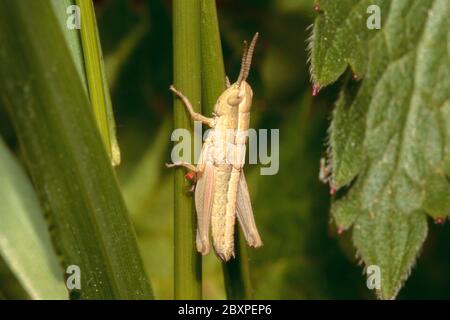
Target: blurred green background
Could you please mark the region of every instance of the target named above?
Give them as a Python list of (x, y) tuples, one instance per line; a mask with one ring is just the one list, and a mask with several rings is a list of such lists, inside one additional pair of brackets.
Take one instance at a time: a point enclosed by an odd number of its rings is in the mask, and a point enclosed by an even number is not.
[[(351, 242), (351, 231), (338, 237), (329, 215), (329, 197), (327, 187), (318, 181), (319, 161), (326, 149), (327, 127), (333, 106), (339, 90), (339, 84), (324, 90), (315, 98), (311, 97), (307, 60), (306, 43), (309, 33), (306, 29), (314, 20), (313, 0), (218, 0), (217, 4), (226, 71), (232, 81), (238, 75), (243, 41), (259, 31), (260, 37), (249, 79), (254, 91), (254, 103), (252, 109), (252, 127), (258, 129), (280, 129), (280, 170), (275, 176), (260, 176), (258, 165), (246, 165), (246, 171), (257, 223), (264, 243), (263, 248), (249, 251), (255, 298), (270, 299), (370, 299), (375, 297), (367, 288)], [(170, 161), (170, 135), (172, 128), (172, 97), (168, 89), (172, 79), (171, 1), (155, 0), (96, 0), (97, 15), (111, 90), (123, 163), (116, 169), (135, 226), (146, 269), (158, 299), (171, 299), (173, 295), (173, 207), (172, 172), (164, 167), (164, 163)], [(446, 252), (450, 239), (449, 223), (443, 226), (432, 226), (422, 254), (399, 298), (450, 298), (450, 260)], [(208, 299), (225, 298), (221, 265), (213, 254), (204, 259), (203, 278), (203, 296)], [(16, 289), (13, 277), (0, 261), (0, 291), (20, 296), (20, 289)], [(0, 111), (1, 133), (12, 149), (18, 151), (13, 131), (4, 113)]]

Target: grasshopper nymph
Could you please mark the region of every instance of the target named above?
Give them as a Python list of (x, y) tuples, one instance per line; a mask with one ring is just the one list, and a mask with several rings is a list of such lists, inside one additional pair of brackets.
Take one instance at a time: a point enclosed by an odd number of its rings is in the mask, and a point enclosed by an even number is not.
[(260, 247), (262, 242), (255, 223), (248, 189), (243, 169), (246, 149), (247, 133), (249, 127), (250, 111), (253, 94), (251, 87), (246, 81), (249, 73), (254, 48), (258, 37), (258, 33), (256, 33), (247, 49), (246, 41), (239, 77), (234, 84), (227, 84), (227, 88), (220, 96), (215, 105), (213, 117), (209, 118), (195, 112), (187, 97), (172, 86), (169, 88), (182, 101), (193, 120), (200, 121), (212, 128), (203, 144), (198, 166), (187, 163), (176, 163), (166, 165), (170, 167), (182, 166), (196, 173), (197, 177), (195, 188), (195, 202), (198, 224), (196, 242), (197, 250), (204, 255), (208, 254), (210, 250), (209, 229), (211, 227), (213, 246), (216, 253), (223, 261), (227, 261), (234, 256), (234, 233), (236, 214), (239, 221), (248, 245), (252, 247)]

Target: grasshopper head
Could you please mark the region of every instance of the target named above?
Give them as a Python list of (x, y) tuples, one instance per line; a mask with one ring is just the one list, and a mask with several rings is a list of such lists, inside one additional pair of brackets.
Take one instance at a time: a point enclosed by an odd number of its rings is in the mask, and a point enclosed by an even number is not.
[(249, 47), (247, 49), (247, 42), (243, 42), (245, 46), (242, 60), (240, 73), (237, 81), (222, 93), (217, 102), (215, 112), (219, 115), (229, 112), (229, 110), (237, 107), (239, 113), (249, 112), (251, 107), (253, 92), (250, 86), (246, 81), (249, 73), (254, 49), (259, 33), (256, 33), (253, 38)]
[(226, 114), (231, 110), (238, 107), (238, 112), (248, 112), (251, 106), (253, 94), (253, 92), (250, 86), (246, 81), (243, 81), (239, 84), (235, 83), (222, 93), (217, 102), (215, 110), (215, 113), (219, 115)]

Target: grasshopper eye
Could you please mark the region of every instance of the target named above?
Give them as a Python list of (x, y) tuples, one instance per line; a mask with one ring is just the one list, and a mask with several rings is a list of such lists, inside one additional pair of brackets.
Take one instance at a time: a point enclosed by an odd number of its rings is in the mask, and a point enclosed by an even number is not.
[(242, 97), (240, 97), (237, 95), (234, 95), (230, 96), (227, 100), (227, 104), (232, 106), (236, 106), (239, 105), (242, 100)]

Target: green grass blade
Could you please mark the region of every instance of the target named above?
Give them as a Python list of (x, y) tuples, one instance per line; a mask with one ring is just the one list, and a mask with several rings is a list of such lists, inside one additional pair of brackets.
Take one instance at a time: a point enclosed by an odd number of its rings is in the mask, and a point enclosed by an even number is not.
[(83, 83), (87, 93), (88, 93), (87, 84), (84, 61), (83, 52), (80, 36), (79, 30), (71, 30), (67, 28), (67, 8), (75, 3), (75, 0), (51, 0), (51, 3), (58, 19), (60, 27), (63, 32), (66, 42), (68, 46), (80, 78)]
[(0, 98), (12, 119), (29, 170), (49, 217), (54, 242), (63, 259), (64, 267), (77, 264), (81, 270), (81, 291), (72, 292), (72, 296), (87, 299), (140, 299), (153, 297), (142, 264), (133, 230), (113, 171), (89, 105), (89, 101), (79, 77), (59, 23), (50, 1), (28, 1), (2, 0), (0, 4), (0, 40), (2, 47), (0, 58), (2, 65), (0, 72)]
[[(226, 89), (225, 78), (225, 73), (222, 52), (217, 14), (215, 1), (202, 1), (201, 8), (201, 41), (202, 63), (202, 90), (203, 112), (206, 116), (212, 114), (217, 99), (222, 92)], [(247, 248), (243, 236), (241, 232), (237, 232), (235, 249), (237, 257), (223, 264), (223, 269), (225, 286), (228, 299), (250, 299), (252, 295), (251, 281), (247, 255)]]
[[(174, 212), (175, 258), (174, 262), (175, 284), (175, 299), (201, 299), (201, 258), (195, 248), (196, 224), (195, 213), (193, 203), (193, 198), (187, 194), (187, 184), (184, 177), (184, 169), (175, 169), (174, 188)], [(200, 0), (173, 0), (173, 39), (174, 61), (174, 85), (190, 99), (196, 111), (200, 111), (201, 89), (201, 79), (200, 26)], [(192, 121), (179, 99), (174, 99), (174, 127), (190, 129), (192, 133)]]
[(215, 104), (219, 96), (226, 88), (225, 76), (226, 77), (224, 66), (221, 42), (216, 7), (215, 1), (202, 1), (201, 6), (201, 41), (202, 63), (202, 110), (204, 114), (209, 116), (213, 113)]
[(149, 24), (146, 18), (141, 20), (143, 21), (138, 22), (132, 29), (120, 42), (114, 50), (114, 51), (105, 56), (105, 69), (108, 76), (108, 83), (111, 91), (114, 91), (115, 87), (119, 80), (120, 74), (123, 70), (124, 66), (129, 60), (131, 56), (140, 44), (149, 31)]
[(153, 142), (141, 158), (138, 163), (134, 166), (133, 171), (122, 187), (124, 197), (129, 211), (133, 218), (136, 218), (143, 211), (142, 209), (151, 199), (160, 187), (161, 177), (161, 166), (164, 162), (169, 142), (167, 138), (170, 134), (171, 128), (171, 124), (168, 118), (166, 118), (157, 133)]
[(110, 157), (113, 166), (120, 165), (120, 150), (116, 139), (115, 124), (112, 107), (105, 70), (101, 48), (94, 8), (92, 0), (76, 0), (77, 5), (80, 7), (81, 17), (81, 27), (80, 32), (82, 43), (86, 73), (88, 88), (91, 104), (101, 135)]
[(0, 255), (31, 299), (68, 299), (68, 292), (65, 286), (63, 272), (51, 243), (46, 223), (36, 195), (30, 182), (17, 161), (9, 151), (0, 138), (0, 222)]

